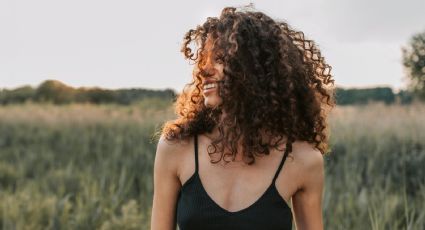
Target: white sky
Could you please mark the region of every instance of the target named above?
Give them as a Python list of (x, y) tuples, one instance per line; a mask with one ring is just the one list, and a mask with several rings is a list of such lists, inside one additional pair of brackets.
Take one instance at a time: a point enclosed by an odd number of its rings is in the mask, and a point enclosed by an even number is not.
[(199, 24), (203, 23), (207, 16), (218, 16), (223, 7), (245, 5), (252, 1), (256, 8), (274, 18), (283, 19), (295, 28), (304, 32), (308, 38), (315, 40), (332, 69), (337, 86), (346, 87), (392, 86), (395, 90), (405, 85), (401, 61), (401, 46), (405, 45), (412, 34), (425, 30), (425, 0), (329, 0), (293, 1), (281, 0), (235, 1), (217, 0), (213, 1), (191, 0), (170, 1), (102, 0), (0, 0), (0, 88), (12, 88), (28, 84), (35, 86), (47, 79), (56, 79), (74, 87), (85, 86), (97, 86), (114, 89), (118, 88), (139, 87), (155, 89), (171, 88), (179, 91), (191, 80), (191, 67), (179, 51), (184, 33)]

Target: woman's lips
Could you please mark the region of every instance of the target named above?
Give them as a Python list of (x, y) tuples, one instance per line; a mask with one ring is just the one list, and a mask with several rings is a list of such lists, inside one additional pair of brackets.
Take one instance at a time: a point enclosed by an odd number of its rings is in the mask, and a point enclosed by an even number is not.
[(206, 89), (204, 89), (203, 92), (204, 95), (207, 95), (211, 93), (216, 90), (217, 86), (212, 88)]
[(219, 84), (224, 82), (223, 80), (213, 79), (207, 79), (203, 84), (203, 86), (208, 84), (213, 83), (215, 84), (215, 87), (207, 89), (203, 89), (204, 96), (205, 95), (209, 94), (211, 93), (215, 91), (216, 91), (219, 86)]

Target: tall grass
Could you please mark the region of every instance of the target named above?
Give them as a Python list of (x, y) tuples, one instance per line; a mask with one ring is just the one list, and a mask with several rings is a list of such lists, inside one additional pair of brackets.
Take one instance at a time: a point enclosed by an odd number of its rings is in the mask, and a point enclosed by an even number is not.
[(155, 144), (151, 139), (152, 133), (158, 128), (158, 124), (170, 116), (169, 104), (151, 109), (143, 103), (132, 107), (109, 106), (70, 105), (60, 107), (49, 105), (8, 106), (0, 108), (0, 229), (147, 229), (152, 193), (152, 163), (154, 158)]
[(326, 180), (324, 200), (325, 225), (330, 229), (425, 229), (425, 222), (423, 209), (425, 208), (425, 135), (425, 105), (404, 106), (375, 104), (365, 106), (350, 106), (337, 108), (330, 117), (331, 131), (331, 141), (332, 153), (326, 156)]
[[(149, 229), (150, 214), (153, 188), (152, 173), (156, 142), (152, 140), (153, 133), (159, 129), (162, 122), (173, 117), (169, 101), (144, 101), (137, 105), (127, 106), (102, 105), (98, 106), (75, 104), (62, 106), (27, 104), (0, 107), (0, 229)], [(425, 132), (425, 105), (402, 106), (375, 104), (374, 105), (337, 107), (329, 117), (331, 136), (331, 153), (325, 157), (326, 177), (323, 203), (325, 229), (425, 229)]]

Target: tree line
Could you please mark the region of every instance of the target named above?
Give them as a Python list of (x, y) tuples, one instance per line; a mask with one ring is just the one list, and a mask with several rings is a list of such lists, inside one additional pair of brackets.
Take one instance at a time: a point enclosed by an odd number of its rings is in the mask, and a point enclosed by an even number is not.
[[(39, 103), (67, 104), (72, 103), (88, 103), (97, 104), (112, 103), (124, 105), (129, 105), (135, 102), (148, 98), (155, 98), (167, 100), (174, 100), (178, 94), (171, 89), (159, 90), (154, 90), (138, 88), (122, 89), (113, 90), (96, 87), (90, 88), (82, 87), (78, 88), (74, 88), (56, 80), (47, 80), (36, 87), (24, 86), (13, 89), (4, 89), (0, 90), (0, 105), (24, 103), (29, 101)], [(401, 104), (408, 104), (412, 102), (413, 97), (409, 92), (402, 90), (396, 93), (389, 87), (361, 88), (356, 88), (346, 89), (337, 87), (335, 92), (338, 105), (365, 104), (369, 102), (382, 102), (386, 104), (400, 103)]]
[(386, 104), (395, 104), (393, 103), (402, 104), (410, 104), (414, 101), (414, 96), (409, 91), (405, 90), (400, 90), (399, 92), (395, 93), (392, 88), (388, 87), (377, 87), (373, 88), (354, 88), (348, 89), (340, 88), (336, 88), (336, 98), (337, 104), (341, 105), (362, 104), (366, 104), (370, 102), (382, 102)]
[(126, 105), (132, 104), (134, 102), (149, 98), (157, 98), (167, 100), (175, 98), (175, 92), (171, 89), (159, 90), (143, 89), (139, 88), (121, 89), (113, 90), (96, 87), (88, 88), (86, 87), (74, 88), (56, 80), (46, 80), (39, 85), (38, 87), (24, 86), (13, 89), (4, 89), (0, 90), (0, 104), (4, 105), (9, 104), (24, 103), (29, 101), (39, 103), (67, 104), (72, 103), (88, 103), (97, 104), (112, 103)]

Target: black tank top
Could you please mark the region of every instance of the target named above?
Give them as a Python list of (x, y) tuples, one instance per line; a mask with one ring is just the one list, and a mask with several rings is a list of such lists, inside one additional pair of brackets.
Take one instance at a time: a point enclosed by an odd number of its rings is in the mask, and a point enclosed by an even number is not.
[(232, 212), (225, 209), (218, 205), (207, 193), (203, 186), (198, 173), (198, 146), (197, 135), (195, 135), (195, 172), (182, 186), (178, 196), (176, 212), (176, 218), (178, 226), (180, 230), (249, 230), (292, 230), (292, 213), (290, 208), (286, 202), (279, 194), (275, 186), (275, 182), (287, 156), (286, 150), (270, 186), (267, 189), (253, 204), (241, 210)]

